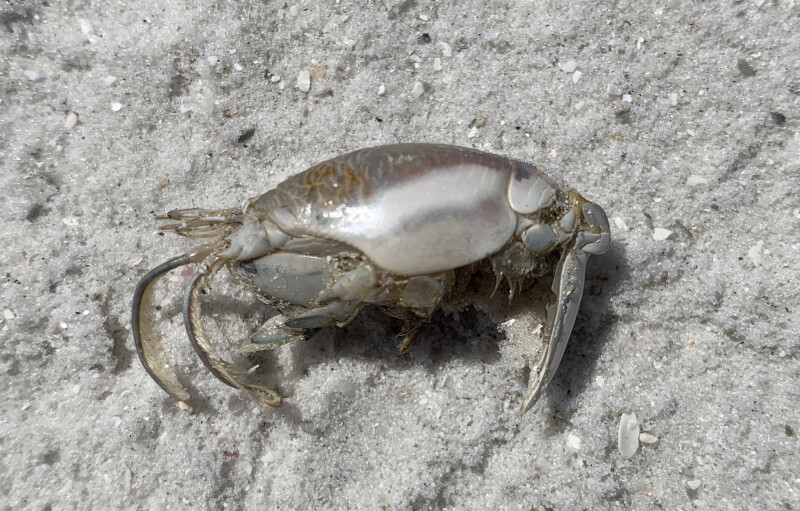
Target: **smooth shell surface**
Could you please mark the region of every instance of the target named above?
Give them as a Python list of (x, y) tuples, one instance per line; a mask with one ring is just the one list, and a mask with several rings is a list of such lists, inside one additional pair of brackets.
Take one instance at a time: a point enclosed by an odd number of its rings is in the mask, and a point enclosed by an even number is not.
[(480, 260), (496, 252), (506, 244), (516, 230), (516, 216), (507, 199), (507, 188), (513, 167), (511, 160), (478, 151), (449, 146), (415, 144), (363, 149), (322, 163), (281, 183), (278, 187), (253, 201), (254, 209), (291, 236), (310, 236), (343, 242), (361, 251), (377, 265), (391, 272), (408, 276), (426, 274), (460, 267)]

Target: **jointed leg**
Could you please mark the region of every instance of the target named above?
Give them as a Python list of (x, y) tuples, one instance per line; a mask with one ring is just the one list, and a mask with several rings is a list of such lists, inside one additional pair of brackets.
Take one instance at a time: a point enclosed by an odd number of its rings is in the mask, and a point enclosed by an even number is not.
[(166, 215), (156, 217), (156, 220), (173, 220), (179, 222), (161, 226), (158, 230), (172, 232), (182, 236), (195, 238), (212, 237), (218, 237), (225, 232), (241, 225), (242, 221), (241, 209), (209, 210), (193, 208), (169, 211)]
[(240, 371), (234, 367), (232, 363), (220, 357), (209, 341), (202, 324), (202, 317), (199, 300), (200, 291), (209, 279), (225, 262), (216, 260), (208, 269), (201, 269), (196, 273), (187, 289), (184, 301), (184, 320), (188, 336), (193, 347), (205, 365), (218, 379), (235, 388), (254, 392), (267, 406), (278, 407), (281, 403), (281, 398), (277, 393), (265, 387), (241, 382), (259, 366), (255, 366), (245, 372)]
[(271, 318), (253, 334), (251, 340), (243, 345), (240, 351), (251, 352), (270, 350), (276, 347), (305, 340), (310, 336), (310, 331), (328, 326), (345, 326), (358, 312), (363, 307), (358, 303), (335, 300), (323, 306), (310, 309), (299, 309), (297, 312), (277, 315)]
[(251, 339), (244, 343), (239, 350), (242, 353), (250, 353), (271, 350), (278, 347), (304, 340), (307, 338), (306, 331), (298, 328), (290, 328), (285, 325), (287, 318), (282, 314), (278, 314), (270, 319), (252, 335)]
[(175, 374), (170, 369), (165, 359), (163, 347), (160, 337), (153, 327), (153, 319), (151, 309), (151, 301), (154, 285), (159, 279), (172, 270), (185, 265), (202, 261), (213, 249), (211, 245), (202, 245), (189, 252), (169, 260), (153, 269), (144, 276), (136, 287), (132, 304), (132, 317), (131, 321), (134, 343), (139, 357), (145, 369), (158, 385), (170, 395), (181, 401), (186, 401), (190, 397), (186, 389), (179, 383)]
[(404, 327), (400, 334), (402, 338), (401, 342), (398, 345), (398, 349), (402, 354), (411, 348), (429, 320), (429, 317), (420, 317), (416, 316), (412, 313), (409, 313), (406, 317), (402, 318), (404, 322)]
[(570, 247), (565, 250), (557, 267), (551, 288), (557, 298), (556, 303), (547, 307), (547, 317), (544, 338), (545, 345), (544, 352), (535, 368), (531, 368), (528, 385), (524, 395), (520, 416), (529, 410), (555, 374), (565, 350), (574, 325), (583, 292), (585, 269), (588, 255), (579, 248)]

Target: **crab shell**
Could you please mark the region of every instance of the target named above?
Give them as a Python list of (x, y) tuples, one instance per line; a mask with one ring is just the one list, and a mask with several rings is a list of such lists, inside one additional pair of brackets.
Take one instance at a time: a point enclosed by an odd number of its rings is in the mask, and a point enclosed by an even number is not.
[(555, 254), (559, 254), (552, 287), (557, 303), (548, 309), (544, 354), (532, 373), (521, 411), (528, 411), (552, 377), (559, 364), (571, 332), (581, 299), (587, 255), (605, 253), (610, 243), (609, 225), (604, 211), (572, 190), (565, 196), (533, 165), (467, 148), (427, 144), (404, 144), (363, 149), (328, 160), (292, 177), (237, 210), (176, 210), (166, 217), (179, 222), (162, 228), (184, 236), (216, 238), (213, 242), (164, 263), (143, 277), (134, 296), (133, 330), (139, 356), (151, 376), (171, 395), (185, 401), (189, 396), (163, 361), (163, 352), (147, 315), (152, 284), (170, 269), (192, 262), (205, 262), (188, 287), (183, 306), (188, 337), (210, 371), (233, 387), (257, 392), (268, 405), (280, 405), (280, 397), (272, 390), (242, 382), (247, 375), (217, 355), (202, 329), (198, 292), (217, 269), (223, 266), (280, 314), (268, 320), (243, 347), (243, 351), (256, 351), (303, 340), (321, 326), (345, 326), (366, 304), (375, 304), (406, 322), (401, 350), (410, 347), (422, 326), (452, 289), (456, 271), (488, 259), (498, 279), (507, 277), (513, 290), (521, 280), (546, 273)]

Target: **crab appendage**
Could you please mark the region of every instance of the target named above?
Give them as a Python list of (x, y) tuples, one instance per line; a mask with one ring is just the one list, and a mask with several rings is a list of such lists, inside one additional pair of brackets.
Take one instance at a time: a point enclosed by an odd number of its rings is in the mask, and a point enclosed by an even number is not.
[(570, 195), (576, 214), (580, 213), (585, 226), (576, 233), (574, 239), (565, 247), (556, 269), (551, 289), (556, 295), (556, 303), (547, 307), (547, 318), (544, 338), (545, 350), (535, 370), (531, 374), (520, 414), (524, 414), (535, 403), (541, 392), (552, 379), (564, 353), (576, 319), (584, 288), (587, 261), (591, 254), (604, 254), (610, 247), (610, 230), (607, 217), (600, 207), (587, 201), (572, 189)]
[(206, 284), (220, 268), (226, 264), (225, 260), (218, 259), (208, 266), (197, 271), (187, 288), (184, 300), (183, 308), (184, 322), (190, 342), (203, 363), (216, 378), (230, 386), (241, 390), (250, 391), (257, 395), (264, 404), (271, 407), (281, 406), (282, 399), (275, 391), (262, 386), (243, 383), (244, 379), (259, 367), (257, 365), (244, 372), (236, 369), (234, 365), (221, 357), (209, 341), (202, 323), (202, 315), (199, 297), (201, 291)]
[(285, 324), (288, 319), (284, 314), (279, 314), (269, 319), (259, 328), (254, 332), (250, 339), (243, 344), (239, 349), (239, 353), (252, 353), (271, 350), (283, 346), (303, 341), (307, 338), (307, 331), (299, 328), (289, 328)]
[(416, 320), (404, 319), (405, 325), (399, 336), (403, 338), (397, 347), (400, 352), (404, 353), (413, 346), (413, 345), (429, 320), (429, 317), (417, 318)]
[(584, 288), (585, 270), (588, 254), (579, 248), (573, 246), (564, 251), (556, 269), (551, 289), (557, 297), (556, 303), (547, 306), (547, 317), (544, 338), (545, 349), (536, 367), (532, 369), (520, 412), (520, 416), (529, 410), (549, 383), (561, 361), (574, 325)]
[(170, 271), (185, 265), (202, 261), (213, 249), (211, 245), (201, 245), (193, 250), (164, 262), (146, 274), (136, 286), (132, 303), (132, 317), (131, 321), (134, 344), (138, 355), (146, 371), (160, 387), (170, 395), (181, 401), (186, 401), (190, 397), (186, 389), (178, 382), (177, 377), (166, 362), (163, 347), (162, 340), (153, 327), (153, 315), (151, 309), (152, 293), (156, 282)]
[(195, 208), (169, 211), (166, 215), (157, 216), (155, 220), (164, 221), (170, 220), (178, 222), (164, 225), (158, 228), (163, 232), (171, 232), (181, 236), (193, 238), (221, 237), (228, 234), (243, 223), (242, 209), (234, 208), (218, 210), (210, 210)]

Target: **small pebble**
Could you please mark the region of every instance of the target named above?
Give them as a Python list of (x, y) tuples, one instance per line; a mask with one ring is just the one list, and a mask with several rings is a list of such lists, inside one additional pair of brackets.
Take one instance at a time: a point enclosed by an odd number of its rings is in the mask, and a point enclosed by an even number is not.
[(624, 413), (621, 417), (618, 432), (618, 450), (623, 458), (628, 459), (634, 455), (638, 449), (639, 445), (639, 436), (640, 430), (635, 413)]
[(701, 484), (701, 480), (690, 480), (686, 482), (687, 486), (690, 490), (695, 491), (699, 488)]
[(9, 309), (5, 309), (3, 312), (3, 316), (6, 321), (9, 321), (14, 319), (15, 317), (14, 313)]
[(243, 66), (241, 64), (237, 63), (234, 64), (234, 69), (237, 71), (241, 71), (243, 70)]
[(377, 94), (380, 96), (384, 95), (386, 90), (385, 86), (384, 84), (380, 84), (379, 88), (378, 86)]
[(669, 101), (671, 106), (677, 106), (678, 100), (678, 96), (676, 93), (673, 93), (669, 94)]
[(111, 110), (115, 112), (119, 111), (122, 107), (122, 104), (121, 104), (117, 102), (111, 102), (109, 106)]
[(572, 80), (573, 84), (577, 84), (579, 81), (582, 75), (582, 72), (577, 70), (573, 73), (572, 78)]
[(620, 96), (624, 93), (623, 92), (621, 88), (613, 84), (608, 84), (607, 87), (607, 94), (610, 96)]
[(451, 57), (452, 55), (452, 51), (451, 47), (448, 43), (444, 42), (440, 42), (440, 44), (442, 48), (442, 53), (444, 57)]
[(36, 81), (39, 76), (38, 73), (32, 70), (24, 70), (23, 73), (28, 79), (32, 81)]
[(751, 77), (756, 74), (756, 70), (744, 59), (739, 58), (737, 64), (737, 68), (743, 77)]
[(426, 22), (429, 20), (429, 16), (425, 14), (420, 14), (419, 17), (419, 19), (425, 22)]
[(708, 184), (708, 180), (707, 179), (700, 176), (693, 175), (688, 178), (687, 177), (686, 185), (692, 187)]
[(624, 94), (622, 97), (622, 101), (625, 102), (631, 103), (632, 101), (632, 96), (629, 94)]
[(208, 56), (207, 59), (209, 65), (212, 66), (212, 67), (217, 65), (219, 61), (219, 58), (216, 56)]
[(270, 80), (272, 83), (276, 83), (280, 81), (281, 80), (281, 76), (276, 74), (272, 74), (274, 75), (271, 75)]
[(78, 122), (78, 118), (77, 114), (73, 112), (69, 112), (66, 118), (65, 123), (65, 127), (66, 129), (70, 129), (74, 128), (77, 124)]
[(250, 140), (254, 135), (256, 131), (256, 128), (251, 127), (243, 131), (240, 135), (237, 140), (237, 143), (243, 144)]
[(761, 262), (761, 252), (763, 248), (764, 244), (763, 240), (760, 240), (753, 246), (748, 250), (748, 258), (750, 259), (754, 266), (759, 266)]
[(559, 66), (563, 72), (568, 73), (573, 73), (577, 68), (577, 62), (574, 60), (570, 60), (562, 64), (560, 63), (559, 62)]
[(296, 87), (301, 91), (306, 93), (310, 91), (311, 85), (311, 80), (310, 73), (308, 70), (304, 70), (299, 73), (297, 78)]
[(323, 64), (314, 64), (312, 68), (311, 75), (312, 80), (318, 80), (324, 77), (327, 71), (327, 66)]
[(657, 241), (662, 241), (668, 239), (672, 235), (672, 231), (662, 228), (655, 228), (653, 234), (653, 239)]
[(619, 230), (623, 231), (627, 231), (629, 228), (625, 221), (622, 218), (618, 217), (614, 217), (613, 221), (615, 225)]
[(573, 434), (569, 434), (566, 440), (566, 445), (571, 448), (576, 450), (580, 450), (581, 446), (581, 438)]
[(424, 85), (420, 82), (418, 81), (414, 83), (411, 93), (415, 98), (419, 98), (420, 97), (424, 94), (425, 90)]
[(106, 86), (109, 86), (116, 82), (117, 78), (113, 76), (109, 75), (105, 77), (103, 81)]
[(436, 71), (441, 71), (442, 69), (442, 64), (441, 59), (437, 57), (433, 61), (433, 70)]
[(770, 114), (774, 122), (778, 125), (783, 125), (786, 121), (786, 116), (778, 112), (771, 112)]
[(614, 110), (614, 115), (618, 117), (619, 117), (623, 116), (631, 111), (631, 106), (627, 105), (624, 105)]
[(640, 433), (639, 437), (639, 441), (642, 443), (647, 444), (652, 444), (658, 441), (657, 437), (651, 434), (642, 432), (644, 433)]

